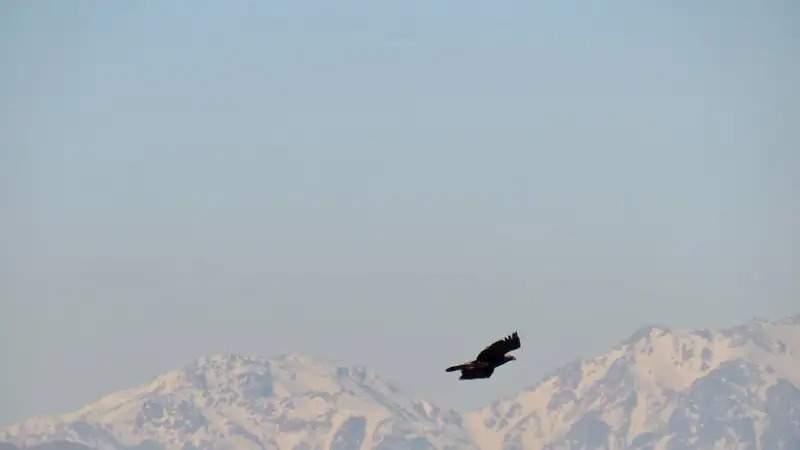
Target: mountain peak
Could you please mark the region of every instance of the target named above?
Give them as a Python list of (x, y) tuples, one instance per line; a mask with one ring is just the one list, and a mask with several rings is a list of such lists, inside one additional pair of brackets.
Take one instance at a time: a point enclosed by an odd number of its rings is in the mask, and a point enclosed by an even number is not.
[(364, 446), (386, 449), (415, 445), (428, 449), (461, 448), (472, 449), (458, 414), (407, 396), (389, 381), (361, 366), (338, 366), (322, 359), (300, 354), (285, 354), (273, 358), (236, 354), (213, 354), (196, 359), (180, 369), (172, 370), (139, 387), (109, 395), (74, 412), (59, 416), (25, 421), (0, 431), (0, 440), (27, 445), (58, 441), (68, 441), (103, 450), (123, 449), (158, 443), (154, 450), (188, 450), (230, 448), (293, 450), (319, 448), (340, 450)]
[(659, 324), (651, 324), (639, 328), (627, 339), (622, 344), (632, 344), (644, 339), (644, 340), (659, 336), (667, 335), (671, 332), (670, 328)]
[(620, 345), (603, 354), (568, 364), (532, 388), (467, 415), (465, 421), (475, 441), (485, 450), (518, 449), (610, 449), (643, 450), (701, 449), (800, 448), (800, 434), (790, 431), (781, 424), (800, 423), (800, 410), (794, 407), (783, 410), (776, 406), (800, 398), (800, 322), (793, 318), (777, 322), (753, 321), (725, 330), (672, 330), (659, 324), (642, 327)]

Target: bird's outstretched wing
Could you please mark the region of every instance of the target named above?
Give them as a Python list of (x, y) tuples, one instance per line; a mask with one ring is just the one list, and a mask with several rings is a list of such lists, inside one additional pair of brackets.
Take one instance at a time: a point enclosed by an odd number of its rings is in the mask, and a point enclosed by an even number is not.
[(513, 334), (495, 342), (480, 352), (476, 359), (478, 361), (493, 361), (501, 359), (506, 353), (520, 348), (521, 346), (520, 340), (517, 332), (514, 332)]

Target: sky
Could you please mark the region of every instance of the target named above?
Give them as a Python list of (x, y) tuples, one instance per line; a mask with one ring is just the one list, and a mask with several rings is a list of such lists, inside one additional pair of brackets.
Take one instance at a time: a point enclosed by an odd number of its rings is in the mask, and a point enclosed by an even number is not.
[[(574, 359), (605, 351), (647, 323), (679, 328), (715, 328), (735, 325), (756, 317), (776, 319), (800, 312), (800, 41), (800, 4), (791, 1), (623, 2), (411, 2), (157, 2), (8, 2), (0, 6), (0, 349), (0, 425), (34, 415), (70, 411), (115, 390), (135, 386), (204, 354), (231, 352), (269, 356), (297, 352), (374, 369), (407, 390), (447, 407), (466, 411), (535, 383), (545, 374)], [(517, 359), (485, 383), (459, 383), (443, 368), (472, 358), (484, 345), (516, 329), (524, 342)]]

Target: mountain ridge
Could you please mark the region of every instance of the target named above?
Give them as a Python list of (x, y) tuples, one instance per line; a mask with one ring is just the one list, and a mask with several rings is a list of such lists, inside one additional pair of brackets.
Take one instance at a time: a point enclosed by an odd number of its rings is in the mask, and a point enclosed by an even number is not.
[[(762, 390), (751, 394), (767, 403), (766, 389), (782, 380), (781, 389), (792, 391), (800, 385), (800, 330), (796, 316), (778, 321), (754, 321), (721, 330), (674, 330), (661, 326), (644, 326), (606, 353), (574, 361), (542, 379), (538, 384), (466, 415), (467, 427), (482, 449), (569, 449), (592, 448), (627, 449), (666, 449), (713, 448), (717, 441), (725, 441), (720, 448), (764, 448), (755, 437), (745, 438), (747, 442), (737, 447), (732, 436), (705, 436), (712, 444), (702, 440), (704, 430), (681, 428), (680, 413), (692, 397), (720, 387), (709, 383), (696, 385), (699, 381), (716, 379), (735, 378), (749, 369), (738, 366), (742, 362), (756, 366), (764, 379), (758, 378)], [(756, 416), (765, 415), (764, 404), (751, 405), (750, 414)], [(800, 437), (792, 436), (790, 449), (800, 448)], [(708, 423), (714, 422), (715, 417), (706, 417)], [(721, 411), (712, 411), (705, 415), (712, 416)], [(696, 427), (705, 428), (702, 421)]]
[(7, 446), (26, 446), (40, 450), (57, 441), (104, 450), (188, 450), (237, 448), (283, 450), (452, 450), (461, 449), (502, 450), (678, 450), (715, 448), (767, 450), (800, 448), (800, 351), (800, 314), (776, 321), (755, 320), (720, 330), (673, 330), (660, 324), (642, 327), (607, 352), (574, 361), (545, 376), (538, 383), (477, 410), (460, 414), (403, 392), (395, 384), (362, 366), (341, 366), (322, 359), (293, 353), (271, 358), (234, 354), (213, 354), (156, 377), (144, 385), (113, 393), (68, 414), (30, 418), (0, 429), (0, 439)]

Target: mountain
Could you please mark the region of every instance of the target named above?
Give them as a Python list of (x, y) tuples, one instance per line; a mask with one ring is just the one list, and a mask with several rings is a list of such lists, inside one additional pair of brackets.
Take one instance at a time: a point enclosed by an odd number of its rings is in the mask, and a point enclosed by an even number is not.
[(617, 347), (604, 354), (567, 365), (532, 388), (466, 415), (465, 424), (476, 444), (483, 450), (587, 450), (591, 449), (660, 450), (718, 449), (737, 450), (800, 450), (800, 315), (780, 322), (755, 321), (725, 330), (674, 331), (657, 326), (643, 328)]
[(364, 449), (387, 450), (430, 450), (474, 449), (461, 425), (461, 415), (405, 395), (391, 383), (362, 367), (341, 367), (300, 355), (287, 355), (273, 359), (234, 355), (217, 355), (197, 360), (183, 369), (169, 372), (140, 387), (112, 394), (77, 411), (60, 416), (29, 419), (0, 431), (0, 440), (15, 446), (30, 446), (40, 450), (86, 449), (160, 450), (242, 449), (251, 450), (351, 450)]
[(800, 450), (800, 315), (780, 321), (753, 321), (730, 329), (682, 331), (660, 326), (645, 327), (607, 353), (568, 364), (529, 389), (462, 416), (403, 393), (390, 382), (361, 367), (345, 367), (295, 354), (272, 359), (235, 355), (219, 355), (198, 359), (182, 369), (171, 371), (138, 388), (112, 394), (77, 411), (60, 416), (32, 418), (0, 430), (0, 450), (111, 450), (201, 450), (205, 449), (322, 450), (780, 450)]

